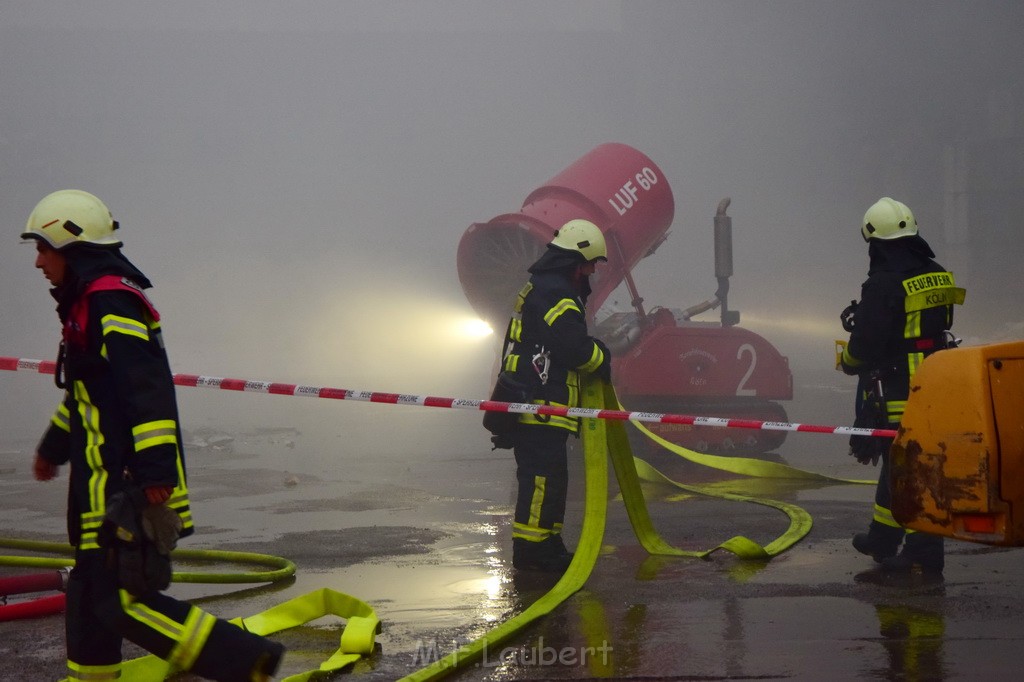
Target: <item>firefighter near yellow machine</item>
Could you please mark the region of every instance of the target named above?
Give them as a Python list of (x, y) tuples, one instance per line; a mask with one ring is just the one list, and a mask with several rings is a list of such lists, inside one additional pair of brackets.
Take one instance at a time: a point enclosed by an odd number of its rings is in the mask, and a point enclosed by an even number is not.
[[(770, 429), (896, 438), (893, 457), (898, 467), (908, 467), (912, 472), (927, 471), (916, 486), (894, 486), (894, 508), (914, 513), (897, 517), (909, 526), (979, 542), (1022, 545), (1024, 523), (1020, 511), (1024, 498), (1024, 486), (1000, 488), (999, 480), (1020, 481), (1020, 466), (1024, 458), (1024, 436), (1018, 416), (1024, 406), (1024, 342), (996, 346), (948, 350), (926, 359), (916, 377), (905, 422), (900, 432), (768, 422), (678, 416), (680, 421), (698, 420), (709, 427)], [(582, 536), (588, 539), (583, 545), (588, 549), (551, 591), (518, 616), (506, 622), (478, 640), (405, 678), (410, 681), (437, 679), (458, 668), (477, 661), (488, 646), (496, 646), (529, 623), (549, 612), (584, 584), (600, 549), (607, 494), (607, 457), (612, 459), (634, 531), (649, 553), (702, 557), (723, 548), (744, 559), (766, 560), (792, 546), (811, 530), (810, 516), (789, 504), (728, 494), (727, 499), (776, 506), (791, 518), (788, 532), (763, 547), (739, 535), (705, 552), (682, 551), (667, 545), (654, 530), (643, 504), (638, 475), (651, 479), (659, 474), (641, 460), (630, 457), (621, 420), (667, 420), (673, 416), (602, 409), (588, 398), (578, 416), (589, 417), (587, 430), (615, 435), (592, 441), (601, 448), (586, 448), (587, 505)], [(338, 389), (261, 381), (175, 374), (175, 385), (234, 391), (460, 409), (512, 411), (539, 410), (541, 406)], [(54, 362), (0, 357), (0, 370), (53, 373)], [(956, 464), (974, 461), (978, 475), (961, 477), (976, 484), (973, 489), (955, 486)], [(943, 428), (931, 420), (951, 416), (949, 395), (957, 395), (961, 414)], [(932, 491), (931, 482), (945, 480), (952, 495), (911, 496), (918, 490)], [(355, 618), (345, 609), (333, 609), (358, 623), (368, 621), (366, 642), (372, 645), (376, 619)], [(987, 506), (953, 508), (967, 500), (988, 500)], [(362, 654), (350, 653), (347, 658), (333, 657), (341, 667)], [(947, 434), (961, 434), (955, 448), (947, 445)], [(951, 524), (934, 523), (949, 508)], [(676, 485), (687, 491), (712, 494), (692, 486)], [(807, 473), (786, 469), (784, 477)], [(606, 390), (605, 405), (614, 396)], [(972, 374), (963, 387), (961, 376)], [(636, 468), (628, 467), (624, 453)], [(922, 505), (903, 503), (919, 499)], [(749, 471), (747, 475), (773, 475)]]

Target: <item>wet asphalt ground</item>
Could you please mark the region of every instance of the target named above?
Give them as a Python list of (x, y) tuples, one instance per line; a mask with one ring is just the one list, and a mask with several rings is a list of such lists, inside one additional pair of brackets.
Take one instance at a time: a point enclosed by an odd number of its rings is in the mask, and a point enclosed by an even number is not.
[[(881, 574), (849, 545), (851, 534), (867, 527), (873, 496), (873, 486), (749, 482), (691, 465), (663, 452), (638, 452), (671, 478), (687, 483), (731, 480), (732, 489), (798, 504), (810, 513), (815, 524), (807, 538), (769, 562), (748, 562), (720, 550), (706, 560), (649, 556), (638, 544), (612, 482), (603, 553), (585, 587), (551, 613), (449, 680), (587, 679), (778, 680), (1019, 680), (1024, 672), (1018, 653), (1024, 646), (1024, 552), (949, 541), (943, 577)], [(190, 481), (199, 531), (182, 546), (268, 553), (289, 558), (299, 566), (295, 578), (270, 586), (172, 584), (170, 592), (223, 617), (247, 616), (323, 586), (356, 596), (372, 605), (383, 623), (376, 652), (341, 674), (369, 680), (393, 680), (414, 672), (519, 612), (555, 583), (551, 577), (512, 571), (510, 538), (514, 469), (509, 451), (405, 457), (351, 457), (338, 467), (302, 466), (303, 453), (344, 446), (289, 428), (265, 428), (227, 435), (192, 434)], [(665, 539), (683, 549), (705, 550), (737, 534), (766, 544), (785, 531), (789, 520), (774, 508), (688, 495), (666, 485), (644, 486), (654, 524)], [(31, 442), (0, 442), (0, 536), (63, 541), (64, 482), (45, 486), (30, 480)], [(1, 679), (54, 681), (64, 675), (62, 616), (0, 623)], [(852, 462), (840, 437), (793, 433), (770, 459), (836, 477), (870, 478), (878, 471)], [(337, 648), (340, 622), (326, 619), (273, 636), (289, 647), (279, 678), (314, 668)], [(834, 396), (832, 388), (807, 386), (799, 410), (787, 405), (794, 422), (844, 424), (849, 395)], [(575, 543), (582, 513), (583, 474), (576, 458), (572, 466), (566, 536), (570, 547)], [(479, 429), (475, 414), (455, 413), (442, 419), (454, 429)], [(0, 576), (40, 571), (0, 566)], [(142, 652), (125, 645), (126, 658)], [(370, 410), (409, 409), (367, 405)]]

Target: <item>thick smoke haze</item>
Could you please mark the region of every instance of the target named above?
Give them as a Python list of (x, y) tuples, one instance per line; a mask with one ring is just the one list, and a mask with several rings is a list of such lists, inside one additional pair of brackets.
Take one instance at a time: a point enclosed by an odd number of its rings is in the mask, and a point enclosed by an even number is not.
[[(672, 235), (634, 274), (647, 304), (685, 309), (715, 292), (712, 217), (720, 198), (732, 197), (735, 272), (729, 301), (745, 326), (765, 336), (790, 358), (797, 390), (808, 381), (832, 381), (832, 339), (843, 337), (837, 313), (858, 294), (868, 263), (858, 225), (866, 207), (885, 194), (911, 206), (927, 240), (969, 293), (955, 328), (970, 344), (1024, 337), (1024, 316), (1012, 290), (1023, 249), (1024, 165), (1023, 4), (1016, 0), (967, 2), (817, 1), (748, 2), (436, 1), (377, 0), (358, 2), (5, 2), (0, 33), (0, 211), (7, 242), (0, 252), (0, 355), (51, 359), (59, 331), (45, 279), (33, 269), (33, 249), (16, 238), (36, 201), (53, 190), (74, 187), (98, 194), (122, 224), (126, 255), (154, 281), (174, 371), (372, 390), (484, 398), (497, 344), (457, 332), (472, 315), (456, 277), (455, 250), (467, 226), (519, 208), (528, 193), (600, 143), (624, 142), (647, 154), (665, 173), (677, 200)], [(181, 389), (185, 428), (263, 426), (329, 429), (352, 450), (476, 452), (487, 447), (475, 414)], [(4, 372), (1, 430), (21, 438), (40, 432), (59, 395), (46, 378)], [(806, 420), (797, 406), (787, 408), (795, 421)], [(611, 297), (625, 310), (627, 295)]]

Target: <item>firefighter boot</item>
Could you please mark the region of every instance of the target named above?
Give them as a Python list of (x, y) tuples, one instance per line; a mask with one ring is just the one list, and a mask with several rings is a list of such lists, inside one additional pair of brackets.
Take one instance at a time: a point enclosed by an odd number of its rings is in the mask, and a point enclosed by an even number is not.
[(903, 549), (899, 555), (882, 560), (882, 569), (891, 572), (909, 572), (919, 567), (922, 573), (931, 574), (942, 574), (944, 567), (944, 539), (940, 536), (931, 535), (921, 532), (908, 533)]
[(560, 535), (554, 534), (540, 542), (533, 542), (520, 538), (513, 538), (513, 565), (516, 569), (525, 570), (531, 570), (561, 574), (565, 572), (572, 560), (573, 554), (567, 550)]
[(896, 556), (899, 547), (904, 535), (904, 529), (885, 525), (876, 521), (872, 521), (868, 532), (855, 534), (852, 541), (853, 546), (858, 552), (871, 557), (877, 562), (881, 563), (885, 559)]

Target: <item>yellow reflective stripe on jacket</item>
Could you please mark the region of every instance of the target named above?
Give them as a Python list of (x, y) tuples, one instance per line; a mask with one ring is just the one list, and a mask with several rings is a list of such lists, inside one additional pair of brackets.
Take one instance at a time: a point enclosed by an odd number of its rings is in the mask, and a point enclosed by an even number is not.
[(70, 414), (67, 406), (63, 403), (61, 403), (51, 418), (51, 423), (58, 428), (66, 432), (70, 432)]
[(151, 333), (151, 337), (161, 349), (165, 349), (165, 345), (163, 340), (160, 321), (150, 320), (148, 326)]
[(886, 400), (887, 418), (890, 423), (897, 423), (901, 421), (906, 408), (907, 402), (906, 400)]
[(904, 338), (909, 339), (919, 338), (921, 335), (921, 312), (919, 311), (907, 313), (905, 323), (904, 334)]
[[(557, 415), (537, 415), (530, 413), (522, 413), (519, 420), (522, 424), (537, 424), (565, 428), (575, 432), (578, 425), (578, 418), (568, 417)], [(545, 405), (567, 408), (571, 406), (540, 399), (535, 399), (532, 404)]]
[(849, 353), (848, 346), (844, 346), (842, 354), (842, 363), (850, 367), (857, 367), (863, 363)]
[(178, 484), (167, 502), (168, 507), (177, 512), (183, 523), (183, 532), (186, 532), (193, 527), (193, 519), (192, 517), (184, 467), (184, 461), (179, 449), (176, 447), (176, 468), (178, 480)]
[(147, 448), (162, 444), (177, 444), (177, 432), (175, 420), (159, 420), (135, 426), (132, 430), (136, 452), (140, 452)]
[(913, 378), (925, 357), (924, 353), (920, 352), (908, 353), (908, 367), (909, 377)]
[(149, 341), (149, 329), (147, 325), (139, 321), (129, 318), (112, 314), (108, 314), (102, 318), (101, 322), (102, 332), (102, 336), (115, 332), (137, 337), (145, 341)]
[(89, 549), (95, 549), (99, 548), (98, 539), (98, 533), (103, 521), (105, 515), (105, 511), (91, 511), (82, 513), (79, 515), (80, 532), (79, 547), (84, 550)]
[(95, 682), (105, 680), (116, 680), (121, 678), (121, 662), (104, 665), (85, 665), (69, 660), (67, 662), (68, 675), (67, 678), (68, 682)]
[(591, 357), (588, 361), (578, 366), (579, 370), (587, 373), (595, 371), (604, 361), (604, 354), (600, 347), (597, 343), (593, 343), (593, 349)]
[[(179, 487), (168, 501), (167, 506), (178, 514), (182, 521), (183, 527), (183, 531), (193, 527), (193, 521), (190, 506), (190, 501), (187, 493)], [(179, 480), (182, 480), (182, 474), (179, 467)]]
[[(520, 416), (520, 423), (531, 424), (539, 424), (564, 428), (577, 433), (579, 426), (579, 418), (556, 415), (543, 415), (539, 416), (529, 413), (525, 413)], [(564, 404), (540, 399), (534, 399), (533, 404), (543, 405), (545, 404), (564, 408), (578, 407), (580, 403), (579, 374), (573, 370), (568, 370), (566, 378), (566, 386), (568, 393), (568, 404)]]
[(521, 289), (518, 293), (513, 309), (514, 313), (520, 314), (525, 304), (525, 299), (532, 290), (533, 286), (533, 283), (528, 281)]
[(522, 342), (522, 323), (521, 319), (513, 318), (510, 323), (509, 336), (512, 341), (518, 342)]
[[(108, 478), (108, 473), (102, 460), (101, 447), (105, 443), (105, 438), (100, 428), (100, 417), (98, 408), (93, 404), (83, 381), (74, 381), (74, 396), (77, 402), (79, 415), (85, 431), (85, 460), (91, 471), (88, 485), (89, 511), (101, 515), (105, 512), (105, 491)], [(87, 529), (83, 527), (83, 539), (81, 547), (87, 549), (95, 545), (95, 530), (89, 531), (90, 538), (87, 543), (85, 538)]]
[(576, 371), (571, 370), (567, 372), (566, 382), (566, 386), (568, 390), (568, 402), (569, 406), (576, 407), (580, 405), (579, 384), (580, 386), (579, 376)]
[(565, 297), (555, 304), (544, 316), (544, 320), (550, 327), (564, 313), (570, 310), (582, 314), (578, 306), (574, 300)]
[(518, 363), (520, 356), (517, 354), (510, 354), (505, 358), (504, 367), (505, 371), (513, 372), (517, 371)]

